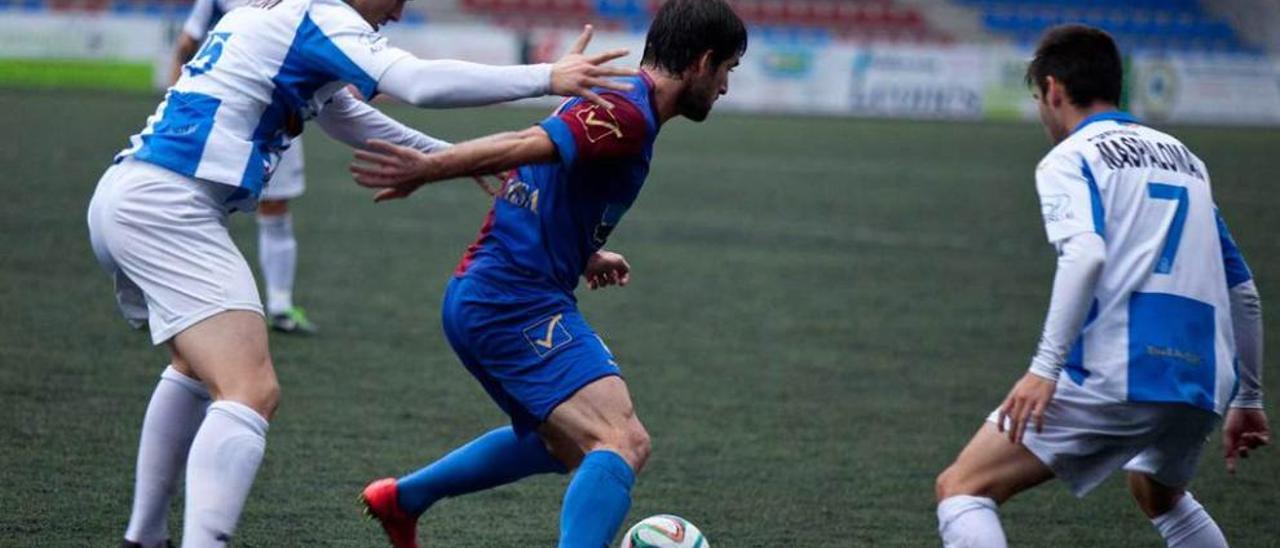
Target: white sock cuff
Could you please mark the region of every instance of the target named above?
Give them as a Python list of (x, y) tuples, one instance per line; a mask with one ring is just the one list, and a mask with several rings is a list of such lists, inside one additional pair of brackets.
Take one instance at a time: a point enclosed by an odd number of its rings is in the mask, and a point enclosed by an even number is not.
[(202, 399), (207, 400), (212, 398), (206, 386), (200, 381), (182, 374), (170, 364), (162, 373), (161, 377), (162, 381), (167, 380), (175, 383)]
[(941, 529), (945, 529), (946, 525), (967, 512), (975, 510), (989, 510), (996, 513), (998, 506), (992, 498), (966, 495), (956, 495), (945, 499), (938, 503), (937, 512)]
[(253, 409), (241, 403), (229, 400), (219, 400), (210, 405), (208, 412), (211, 416), (214, 412), (224, 414), (248, 427), (258, 435), (265, 438), (269, 425), (268, 421)]
[(1193, 534), (1206, 525), (1212, 523), (1212, 519), (1190, 492), (1186, 492), (1170, 511), (1151, 519), (1152, 523), (1169, 544), (1173, 545), (1182, 539)]

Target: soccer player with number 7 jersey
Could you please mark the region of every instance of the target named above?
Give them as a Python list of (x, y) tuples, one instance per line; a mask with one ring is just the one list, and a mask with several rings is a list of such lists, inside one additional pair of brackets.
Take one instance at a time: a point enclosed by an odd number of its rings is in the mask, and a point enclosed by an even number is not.
[(1262, 333), (1260, 301), (1249, 270), (1214, 204), (1207, 166), (1183, 143), (1119, 111), (1123, 65), (1113, 39), (1103, 31), (1074, 24), (1050, 29), (1040, 43), (1027, 72), (1047, 132), (1056, 145), (1036, 168), (1036, 183), (1048, 239), (1058, 249), (1058, 264), (1043, 334), (1028, 371), (937, 482), (939, 531), (945, 546), (997, 548), (1007, 545), (995, 508), (1014, 495), (1056, 477), (1081, 498), (1117, 470), (1126, 470), (1132, 495), (1169, 547), (1227, 547), (1222, 530), (1187, 490), (1207, 437), (1225, 414), (1224, 443), (1228, 470), (1234, 472), (1237, 458), (1270, 441), (1261, 390)]

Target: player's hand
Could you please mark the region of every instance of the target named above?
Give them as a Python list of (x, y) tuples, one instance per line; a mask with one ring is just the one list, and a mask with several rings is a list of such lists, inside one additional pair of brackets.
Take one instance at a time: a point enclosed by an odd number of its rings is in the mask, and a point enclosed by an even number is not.
[(614, 285), (625, 286), (629, 283), (630, 265), (621, 254), (600, 250), (593, 254), (588, 260), (584, 274), (590, 289), (594, 290)]
[(550, 87), (552, 94), (564, 96), (580, 96), (605, 108), (612, 108), (612, 104), (593, 91), (594, 87), (625, 91), (631, 90), (633, 86), (608, 79), (617, 76), (635, 76), (639, 70), (605, 66), (604, 63), (626, 56), (630, 51), (623, 49), (617, 49), (587, 57), (583, 52), (593, 35), (593, 27), (586, 24), (582, 33), (575, 42), (568, 53), (554, 64), (552, 68)]
[(1223, 443), (1225, 454), (1226, 470), (1231, 474), (1235, 473), (1238, 458), (1248, 458), (1249, 452), (1269, 444), (1270, 434), (1266, 414), (1262, 409), (1240, 408), (1231, 408), (1228, 412), (1223, 429)]
[(359, 185), (380, 190), (374, 197), (375, 202), (404, 198), (426, 183), (431, 172), (429, 158), (427, 154), (412, 148), (396, 145), (386, 141), (375, 139), (368, 141), (368, 149), (355, 151), (356, 161), (351, 163), (349, 167), (354, 179)]
[(1028, 372), (1014, 386), (1002, 404), (998, 415), (997, 426), (1000, 432), (1006, 432), (1006, 419), (1008, 420), (1007, 434), (1011, 443), (1021, 443), (1028, 423), (1034, 420), (1037, 432), (1043, 431), (1044, 413), (1054, 394), (1057, 383)]
[(487, 194), (492, 197), (496, 197), (505, 185), (505, 182), (514, 176), (511, 171), (506, 173), (499, 173), (487, 175), (472, 176), (473, 181)]

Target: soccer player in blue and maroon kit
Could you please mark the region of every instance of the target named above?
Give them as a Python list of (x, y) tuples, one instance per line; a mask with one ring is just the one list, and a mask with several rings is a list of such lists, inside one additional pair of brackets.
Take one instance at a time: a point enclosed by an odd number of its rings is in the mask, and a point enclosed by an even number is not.
[(416, 547), (416, 519), (437, 500), (503, 485), (534, 474), (577, 471), (565, 494), (561, 516), (560, 547), (600, 548), (611, 541), (629, 510), (631, 486), (650, 453), (649, 436), (634, 413), (630, 395), (612, 354), (578, 311), (573, 291), (582, 276), (591, 288), (627, 284), (630, 267), (622, 256), (602, 249), (609, 235), (636, 198), (648, 173), (655, 140), (662, 124), (677, 116), (704, 121), (717, 98), (728, 91), (728, 75), (746, 49), (747, 33), (741, 20), (723, 0), (670, 0), (657, 13), (649, 31), (639, 76), (626, 79), (632, 91), (599, 90), (612, 109), (577, 100), (566, 101), (550, 118), (527, 130), (481, 138), (429, 156), (408, 148), (374, 142), (351, 168), (359, 184), (382, 189), (375, 199), (403, 198), (427, 182), (515, 170), (505, 181), (475, 243), (467, 251), (446, 290), (442, 314), (446, 336), (463, 363), (511, 419), (511, 426), (491, 431), (407, 477), (375, 481), (364, 490), (363, 499), (371, 514), (381, 521), (394, 547)]

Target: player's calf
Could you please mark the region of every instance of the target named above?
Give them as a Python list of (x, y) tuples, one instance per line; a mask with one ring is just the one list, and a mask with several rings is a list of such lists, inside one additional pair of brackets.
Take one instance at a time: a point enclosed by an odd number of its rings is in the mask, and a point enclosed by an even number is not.
[(1183, 547), (1212, 548), (1228, 546), (1224, 536), (1216, 523), (1199, 502), (1183, 488), (1164, 485), (1144, 474), (1130, 472), (1127, 478), (1128, 487), (1137, 504), (1171, 548)]

